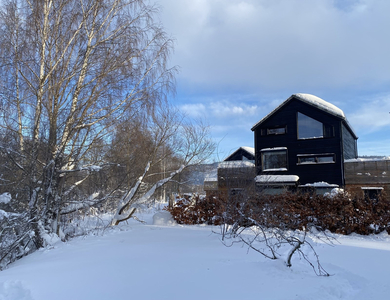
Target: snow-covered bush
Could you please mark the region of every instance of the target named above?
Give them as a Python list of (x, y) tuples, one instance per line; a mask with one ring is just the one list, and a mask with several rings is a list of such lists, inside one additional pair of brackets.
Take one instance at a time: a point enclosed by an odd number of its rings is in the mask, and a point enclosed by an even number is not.
[(0, 209), (0, 271), (9, 264), (19, 258), (23, 257), (31, 252), (36, 249), (36, 248), (32, 240), (34, 234), (31, 227), (31, 223), (25, 220), (29, 218), (26, 213), (21, 214), (6, 212)]

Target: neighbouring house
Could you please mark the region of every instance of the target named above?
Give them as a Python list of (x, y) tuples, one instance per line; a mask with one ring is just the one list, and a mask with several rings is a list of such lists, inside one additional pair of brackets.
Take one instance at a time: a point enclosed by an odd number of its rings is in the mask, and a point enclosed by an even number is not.
[(231, 161), (245, 161), (252, 162), (254, 165), (255, 161), (255, 149), (252, 147), (241, 147), (224, 159), (224, 162)]
[[(226, 191), (230, 189), (234, 192), (241, 189), (245, 189), (252, 184), (256, 186), (257, 190), (271, 194), (279, 193), (287, 189), (294, 190), (298, 189), (315, 191), (321, 193), (327, 192), (336, 187), (348, 188), (355, 190), (359, 189), (366, 195), (370, 197), (390, 187), (390, 164), (389, 160), (375, 163), (365, 162), (364, 167), (358, 158), (357, 143), (358, 137), (349, 123), (343, 111), (334, 105), (316, 96), (308, 94), (294, 94), (253, 126), (254, 138), (254, 149), (249, 147), (241, 147), (219, 164), (217, 174), (214, 178), (214, 191)], [(205, 180), (205, 192), (209, 191)]]
[(384, 191), (389, 199), (390, 201), (390, 157), (385, 157), (383, 158), (362, 158), (346, 160), (344, 164), (345, 166), (345, 187), (347, 190), (355, 193), (361, 191), (367, 198), (373, 198)]
[(234, 193), (248, 189), (253, 183), (253, 179), (255, 176), (255, 149), (252, 147), (240, 147), (220, 163), (218, 165), (217, 169), (206, 177), (204, 183), (204, 190), (209, 194), (217, 192)]

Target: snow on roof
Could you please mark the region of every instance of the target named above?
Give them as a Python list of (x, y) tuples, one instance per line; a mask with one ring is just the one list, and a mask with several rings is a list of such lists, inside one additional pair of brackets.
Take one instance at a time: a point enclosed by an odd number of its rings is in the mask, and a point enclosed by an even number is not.
[(245, 147), (239, 147), (242, 149), (253, 155), (255, 155), (255, 149), (253, 147), (249, 147), (243, 146)]
[(390, 156), (386, 156), (388, 157), (376, 158), (367, 158), (361, 157), (354, 159), (350, 159), (344, 160), (345, 163), (354, 162), (368, 162), (381, 161), (385, 161), (390, 160)]
[(332, 114), (342, 118), (345, 118), (344, 112), (339, 108), (332, 104), (314, 95), (301, 93), (298, 93), (293, 95), (299, 98), (299, 99), (303, 101), (319, 108)]
[(264, 148), (260, 150), (261, 152), (270, 151), (276, 151), (283, 150), (287, 150), (287, 147), (275, 147), (273, 148)]
[(261, 183), (281, 183), (292, 182), (296, 182), (299, 180), (299, 176), (295, 175), (259, 175), (255, 177), (255, 181)]
[(245, 151), (254, 156), (255, 156), (255, 149), (253, 147), (249, 147), (243, 146), (241, 147), (240, 147), (232, 153), (226, 157), (223, 161), (225, 161), (235, 154), (235, 153), (241, 149)]
[(218, 168), (236, 168), (251, 167), (255, 167), (255, 164), (249, 161), (224, 161), (220, 163), (219, 162)]
[(325, 188), (325, 187), (327, 188), (334, 187), (332, 188), (340, 187), (336, 184), (330, 184), (326, 182), (316, 182), (314, 183), (309, 183), (304, 185), (300, 185), (300, 187), (318, 187), (316, 188), (320, 187)]
[(300, 100), (318, 108), (331, 114), (341, 118), (347, 123), (351, 130), (355, 135), (356, 136), (353, 129), (347, 120), (344, 113), (341, 109), (334, 105), (314, 95), (302, 93), (296, 93), (291, 96), (277, 107), (258, 122), (257, 123), (253, 125), (252, 130), (254, 130), (258, 125), (264, 121), (273, 114), (280, 108), (286, 104), (288, 102), (294, 97)]

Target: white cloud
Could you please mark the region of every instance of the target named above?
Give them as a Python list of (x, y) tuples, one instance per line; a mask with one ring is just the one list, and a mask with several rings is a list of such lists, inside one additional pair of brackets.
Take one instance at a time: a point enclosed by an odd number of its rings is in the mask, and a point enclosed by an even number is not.
[(258, 109), (259, 109), (257, 105), (237, 104), (233, 104), (227, 101), (223, 101), (225, 102), (214, 102), (209, 105), (210, 112), (213, 116), (221, 118), (226, 118), (234, 116), (240, 117), (242, 116), (246, 117), (247, 116), (251, 116), (255, 115), (258, 111)]
[(205, 105), (201, 103), (197, 103), (195, 104), (185, 104), (180, 106), (180, 110), (183, 112), (188, 116), (195, 118), (204, 117), (207, 111)]
[[(390, 25), (390, 1), (383, 0), (181, 0), (157, 0), (163, 7), (162, 21), (168, 33), (176, 39), (175, 53), (172, 58), (172, 64), (181, 66), (181, 71), (177, 77), (179, 91), (177, 101), (190, 117), (202, 117), (212, 125), (214, 137), (227, 149), (253, 144), (252, 126), (294, 93), (312, 93), (342, 108), (365, 148), (374, 151), (380, 147), (374, 139), (385, 140), (375, 134), (382, 130), (387, 139), (390, 123), (390, 58), (390, 40), (387, 32)], [(380, 97), (372, 96), (373, 93), (388, 95)]]
[(367, 0), (363, 1), (296, 0), (159, 0), (165, 8), (162, 18), (167, 30), (177, 39), (177, 47), (173, 61), (182, 67), (181, 79), (201, 87), (226, 87), (243, 86), (253, 90), (302, 89), (310, 87), (326, 86), (331, 87), (373, 85), (390, 81), (390, 61), (387, 56), (390, 51), (390, 39), (386, 39), (386, 31), (390, 26), (388, 15), (390, 8), (390, 1)]
[(359, 101), (360, 105), (356, 103), (354, 104), (358, 107), (354, 112), (350, 113), (348, 118), (350, 122), (358, 132), (368, 133), (380, 130), (384, 127), (390, 127), (390, 95), (383, 95), (373, 99), (366, 98)]
[(240, 101), (236, 99), (232, 96), (233, 99), (219, 100), (214, 100), (211, 98), (201, 98), (193, 100), (199, 102), (195, 103), (189, 103), (180, 105), (180, 108), (183, 112), (192, 117), (196, 117), (211, 118), (221, 120), (234, 118), (249, 117), (258, 116), (263, 109), (260, 105), (252, 104), (248, 104)]

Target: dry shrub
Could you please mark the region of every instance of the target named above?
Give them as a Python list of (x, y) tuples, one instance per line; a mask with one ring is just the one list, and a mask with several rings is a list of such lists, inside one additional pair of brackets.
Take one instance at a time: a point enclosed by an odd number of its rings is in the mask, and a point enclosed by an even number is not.
[(376, 199), (370, 199), (344, 193), (328, 196), (318, 195), (307, 193), (285, 193), (278, 195), (259, 195), (247, 197), (238, 195), (227, 198), (220, 195), (202, 198), (198, 196), (186, 197), (176, 202), (175, 206), (167, 209), (179, 224), (207, 224), (218, 225), (222, 223), (232, 224), (236, 222), (242, 226), (250, 226), (255, 221), (267, 227), (275, 227), (293, 230), (314, 227), (320, 231), (328, 230), (335, 233), (346, 234), (354, 233), (366, 235), (373, 233), (379, 233), (386, 230), (390, 233), (390, 203), (383, 194)]
[(187, 195), (182, 198), (176, 201), (173, 207), (166, 207), (165, 210), (169, 211), (174, 219), (178, 224), (186, 224), (190, 225), (197, 224), (210, 224), (217, 225), (221, 224), (221, 216), (223, 212), (223, 206), (221, 202), (220, 197), (216, 196), (212, 197), (202, 197), (198, 195), (194, 195), (190, 196)]

